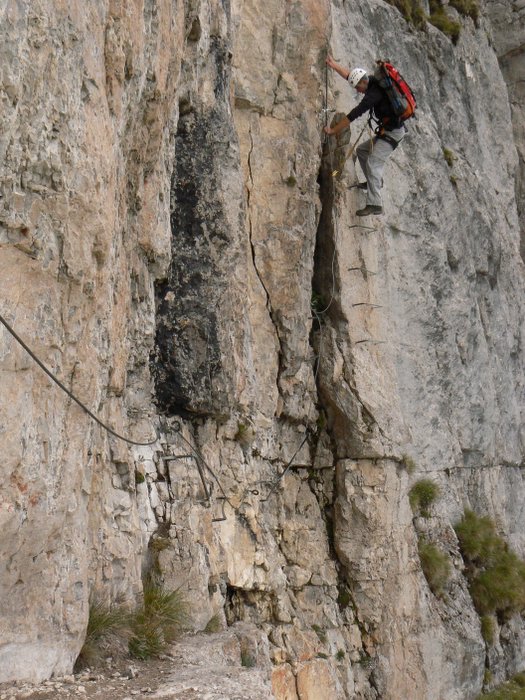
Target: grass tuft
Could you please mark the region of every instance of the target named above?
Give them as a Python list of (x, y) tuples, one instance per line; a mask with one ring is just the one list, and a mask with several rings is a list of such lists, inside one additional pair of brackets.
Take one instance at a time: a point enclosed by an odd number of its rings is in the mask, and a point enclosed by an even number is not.
[(410, 25), (411, 24), (417, 28), (424, 29), (426, 24), (425, 20), (426, 20), (425, 14), (420, 0), (387, 0), (388, 3), (399, 10), (399, 11)]
[(423, 572), (431, 590), (438, 597), (443, 596), (444, 588), (450, 576), (451, 569), (450, 560), (448, 556), (434, 545), (425, 541), (424, 539), (420, 539), (418, 543), (418, 549)]
[(491, 645), (494, 643), (495, 635), (495, 622), (494, 618), (490, 615), (483, 615), (481, 618), (481, 633), (483, 638), (487, 645)]
[(430, 13), (429, 21), (443, 33), (451, 39), (455, 45), (459, 39), (461, 29), (461, 25), (457, 22), (448, 17), (444, 8), (440, 1), (441, 0), (430, 0)]
[(525, 610), (525, 562), (509, 549), (507, 544), (496, 532), (496, 525), (490, 518), (476, 515), (472, 510), (466, 510), (462, 519), (455, 527), (463, 557), (466, 563), (466, 574), (472, 599), (475, 607), (480, 615), (496, 614), (504, 618)]
[[(478, 697), (478, 700), (525, 700), (525, 687), (522, 685), (524, 674), (519, 672), (511, 681), (509, 681), (490, 692), (484, 693)], [(485, 673), (484, 684), (487, 685), (492, 681), (492, 673), (487, 669)]]
[(132, 636), (129, 642), (129, 650), (132, 656), (141, 659), (147, 659), (160, 655), (184, 630), (189, 622), (188, 605), (179, 589), (167, 592), (162, 586), (151, 583), (144, 588), (143, 604), (137, 608), (132, 621)]
[(414, 513), (418, 513), (422, 516), (426, 518), (430, 517), (429, 507), (436, 501), (440, 494), (440, 488), (436, 483), (428, 479), (422, 479), (413, 485), (409, 492), (409, 502)]
[(91, 602), (85, 640), (75, 664), (75, 671), (97, 664), (105, 654), (105, 648), (109, 644), (127, 641), (131, 632), (130, 624), (131, 618), (129, 609), (121, 605), (111, 608), (96, 599)]
[(417, 467), (416, 463), (412, 457), (406, 454), (405, 453), (402, 457), (402, 462), (401, 462), (408, 474), (411, 475), (416, 471)]
[(219, 613), (215, 613), (210, 619), (206, 625), (203, 631), (207, 634), (211, 634), (220, 632), (222, 628), (221, 617)]
[(327, 641), (326, 631), (316, 624), (312, 624), (312, 628), (315, 632), (317, 636), (322, 643), (326, 643)]
[(449, 4), (457, 10), (461, 15), (469, 17), (473, 19), (477, 24), (479, 17), (480, 12), (478, 2), (477, 0), (449, 0)]
[(450, 149), (443, 147), (442, 152), (443, 152), (443, 156), (448, 166), (451, 168), (453, 167), (454, 163), (457, 159), (457, 157), (454, 152)]

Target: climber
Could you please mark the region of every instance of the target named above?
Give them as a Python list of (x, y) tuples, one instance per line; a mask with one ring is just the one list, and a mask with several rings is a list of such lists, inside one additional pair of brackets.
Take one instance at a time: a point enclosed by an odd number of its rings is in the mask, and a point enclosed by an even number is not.
[(382, 213), (382, 201), (380, 191), (383, 184), (382, 174), (387, 160), (404, 137), (406, 129), (399, 118), (395, 116), (390, 102), (384, 90), (380, 87), (377, 79), (362, 68), (356, 68), (350, 71), (342, 67), (329, 55), (326, 60), (327, 65), (334, 70), (352, 85), (357, 92), (365, 95), (359, 104), (345, 117), (332, 127), (325, 127), (325, 132), (329, 135), (337, 136), (340, 132), (349, 127), (350, 123), (358, 118), (368, 111), (373, 112), (374, 118), (379, 124), (374, 137), (358, 146), (356, 150), (366, 181), (358, 184), (357, 188), (367, 191), (367, 199), (365, 208), (356, 211), (356, 216), (378, 215)]

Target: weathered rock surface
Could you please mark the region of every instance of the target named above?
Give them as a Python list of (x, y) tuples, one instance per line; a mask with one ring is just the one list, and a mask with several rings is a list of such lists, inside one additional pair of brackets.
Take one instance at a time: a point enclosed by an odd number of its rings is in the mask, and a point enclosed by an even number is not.
[[(426, 33), (410, 29), (397, 10), (380, 0), (279, 2), (194, 0), (99, 0), (86, 4), (8, 1), (1, 10), (0, 129), (0, 312), (71, 390), (116, 430), (145, 443), (159, 430), (156, 444), (131, 448), (107, 434), (52, 384), (3, 328), (0, 334), (2, 481), (0, 492), (0, 680), (40, 680), (70, 672), (85, 635), (89, 597), (134, 600), (152, 568), (168, 587), (182, 587), (191, 603), (194, 627), (202, 630), (213, 617), (244, 634), (224, 633), (244, 658), (257, 658), (257, 672), (228, 679), (228, 653), (219, 645), (208, 658), (217, 696), (311, 700), (353, 698), (471, 700), (480, 692), (487, 657), (495, 682), (519, 669), (525, 646), (525, 626), (518, 616), (503, 625), (493, 649), (487, 649), (470, 599), (453, 526), (467, 506), (494, 518), (514, 549), (525, 556), (525, 522), (521, 506), (525, 449), (524, 266), (520, 256), (524, 146), (520, 100), (522, 7), (486, 1), (478, 27), (466, 19), (457, 46), (432, 26)], [(380, 53), (394, 59), (417, 92), (420, 116), (386, 168), (384, 218), (355, 218), (363, 193), (347, 187), (359, 177), (351, 158), (340, 178), (330, 176), (340, 152), (322, 143), (326, 51), (346, 64), (371, 66)], [(434, 597), (421, 571), (417, 543), (422, 533), (448, 553), (454, 568), (444, 597)], [(442, 494), (427, 522), (412, 518), (408, 490), (422, 475), (439, 483)], [(329, 75), (329, 106), (343, 114), (356, 102), (347, 83)], [(185, 674), (172, 680), (203, 698), (208, 691), (192, 681), (192, 660)], [(206, 646), (193, 649), (201, 668), (206, 659)]]

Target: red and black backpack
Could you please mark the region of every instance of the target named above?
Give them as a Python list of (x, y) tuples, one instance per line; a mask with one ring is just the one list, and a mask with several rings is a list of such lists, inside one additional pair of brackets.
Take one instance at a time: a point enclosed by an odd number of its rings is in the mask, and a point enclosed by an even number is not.
[(395, 115), (403, 122), (410, 118), (415, 116), (415, 112), (417, 105), (414, 93), (398, 71), (392, 64), (384, 60), (376, 60), (377, 68), (374, 74), (378, 81), (380, 86), (386, 93), (392, 106)]

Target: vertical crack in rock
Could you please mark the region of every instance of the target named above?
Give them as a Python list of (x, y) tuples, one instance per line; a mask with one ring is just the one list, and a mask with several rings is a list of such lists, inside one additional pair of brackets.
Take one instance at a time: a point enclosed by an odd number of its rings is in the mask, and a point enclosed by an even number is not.
[(253, 265), (258, 279), (266, 295), (266, 305), (271, 318), (273, 314), (273, 311), (269, 292), (259, 271), (256, 259), (255, 249), (252, 236), (253, 232), (252, 223), (252, 219), (250, 211), (250, 199), (251, 189), (254, 185), (251, 160), (254, 146), (252, 132), (250, 128), (249, 132), (250, 142), (250, 149), (247, 158), (248, 171), (249, 173), (251, 187), (247, 188), (247, 198), (248, 224), (249, 239), (252, 256)]

